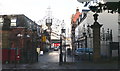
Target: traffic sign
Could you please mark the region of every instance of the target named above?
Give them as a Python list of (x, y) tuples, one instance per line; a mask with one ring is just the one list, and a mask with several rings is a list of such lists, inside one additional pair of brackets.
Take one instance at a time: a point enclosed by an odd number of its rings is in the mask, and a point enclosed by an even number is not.
[(46, 42), (46, 36), (42, 36), (42, 42)]

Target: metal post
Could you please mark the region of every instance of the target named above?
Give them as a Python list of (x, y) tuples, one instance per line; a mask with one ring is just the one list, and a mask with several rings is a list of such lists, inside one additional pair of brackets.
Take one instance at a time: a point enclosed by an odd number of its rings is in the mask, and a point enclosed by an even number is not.
[(79, 44), (80, 46), (79, 42), (80, 43), (78, 39), (78, 48), (80, 48)]
[(50, 28), (50, 50), (51, 48), (51, 26)]
[(65, 51), (64, 58), (64, 62), (66, 62), (66, 31), (65, 33), (65, 47), (64, 45)]
[(62, 46), (62, 35), (60, 35), (60, 50), (59, 61), (59, 65), (62, 65), (63, 59)]
[(84, 31), (83, 35), (85, 39), (85, 48), (87, 48), (87, 36), (85, 32)]

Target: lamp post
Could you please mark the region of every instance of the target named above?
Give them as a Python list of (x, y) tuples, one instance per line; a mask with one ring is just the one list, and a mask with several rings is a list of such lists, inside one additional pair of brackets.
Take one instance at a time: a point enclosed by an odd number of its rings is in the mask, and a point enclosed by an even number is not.
[(52, 20), (49, 16), (46, 20), (46, 25), (50, 31), (49, 34), (50, 32), (50, 38), (49, 36), (50, 40), (49, 39), (50, 42), (50, 50), (51, 48), (51, 32), (52, 28), (51, 30), (52, 22)]
[[(64, 19), (61, 25), (62, 28), (61, 28), (60, 41), (60, 50), (59, 61), (59, 65), (62, 65), (63, 60), (63, 56), (62, 47), (62, 41), (63, 33), (65, 33), (65, 28), (63, 27), (64, 23)], [(66, 61), (66, 53), (65, 51), (65, 56), (64, 60)], [(65, 50), (66, 50), (66, 49), (65, 48)]]
[(59, 65), (62, 65), (63, 59), (62, 46), (62, 34), (60, 34), (60, 48), (59, 61)]
[[(64, 62), (66, 62), (66, 32), (64, 20), (63, 19), (62, 26), (62, 34), (64, 41), (63, 45), (64, 44), (63, 48), (64, 46), (64, 52), (65, 50), (64, 55)], [(64, 25), (64, 26), (63, 27), (63, 25)]]

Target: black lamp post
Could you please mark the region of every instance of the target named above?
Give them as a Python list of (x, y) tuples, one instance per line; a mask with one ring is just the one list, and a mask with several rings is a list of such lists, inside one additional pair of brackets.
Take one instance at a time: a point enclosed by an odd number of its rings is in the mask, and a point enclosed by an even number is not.
[(60, 48), (59, 61), (59, 65), (62, 65), (63, 59), (62, 46), (62, 34), (60, 34)]
[(46, 26), (48, 26), (48, 28), (51, 27), (52, 23), (52, 20), (49, 16), (46, 20)]
[[(65, 33), (65, 28), (64, 30), (63, 26), (62, 27), (60, 37), (60, 50), (59, 61), (59, 65), (61, 65), (63, 61), (63, 57), (62, 46), (62, 39), (63, 35), (61, 34)], [(64, 60), (66, 63), (66, 53), (65, 51), (65, 56)], [(62, 26), (63, 25), (65, 24), (62, 24)], [(62, 22), (64, 23), (64, 21)], [(65, 48), (65, 50), (66, 50), (66, 49)]]
[(46, 20), (46, 25), (50, 31), (49, 34), (50, 32), (50, 38), (49, 36), (50, 40), (49, 39), (50, 42), (50, 50), (51, 48), (51, 32), (52, 28), (51, 30), (52, 22), (52, 20), (49, 16)]
[[(63, 46), (65, 51), (64, 54), (64, 62), (66, 62), (66, 34), (65, 30), (66, 32), (65, 25), (64, 21), (63, 19), (62, 25), (62, 29), (61, 30), (62, 36), (64, 40), (64, 41), (63, 45), (65, 46)], [(64, 26), (63, 27), (63, 25), (64, 25)]]
[(64, 44), (63, 42), (64, 46), (64, 51), (65, 49), (64, 56), (64, 62), (66, 62), (66, 32), (65, 33), (66, 29), (64, 28), (62, 28), (62, 32), (63, 34), (64, 32), (65, 36), (63, 35), (62, 35), (64, 38)]

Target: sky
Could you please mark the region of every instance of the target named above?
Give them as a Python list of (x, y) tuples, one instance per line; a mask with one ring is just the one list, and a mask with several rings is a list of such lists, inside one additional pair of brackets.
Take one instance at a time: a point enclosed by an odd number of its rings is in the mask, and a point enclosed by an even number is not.
[(44, 17), (45, 17), (47, 9), (49, 6), (51, 7), (52, 15), (53, 16), (56, 18), (60, 19), (61, 20), (65, 20), (66, 23), (70, 23), (70, 21), (71, 15), (75, 13), (77, 7), (81, 9), (82, 8), (80, 3), (76, 0), (0, 0), (0, 14), (24, 14), (28, 17), (34, 21), (37, 21), (43, 18)]
[[(77, 6), (80, 10), (80, 12), (83, 8), (83, 5), (76, 0), (0, 0), (0, 15), (7, 14), (22, 14), (26, 15), (26, 16), (34, 21), (36, 21), (36, 22), (42, 19), (46, 16), (47, 8), (50, 7), (51, 7), (52, 15), (53, 17), (58, 19), (62, 21), (63, 19), (66, 26), (67, 32), (71, 32), (70, 31), (71, 18), (72, 14), (75, 14)], [(105, 18), (109, 18), (105, 16), (107, 15), (105, 15), (104, 19)]]
[(42, 19), (46, 16), (48, 9), (46, 8), (50, 7), (52, 12), (52, 16), (55, 18), (59, 19), (60, 21), (64, 20), (65, 25), (64, 25), (67, 30), (66, 31), (69, 32), (71, 31), (67, 31), (70, 30), (71, 24), (70, 26), (71, 22), (71, 18), (72, 14), (75, 14), (76, 12), (77, 6), (80, 10), (81, 11), (83, 7), (83, 5), (76, 0), (0, 0), (0, 15), (9, 14), (23, 14), (25, 15), (32, 20), (36, 22), (37, 22)]

